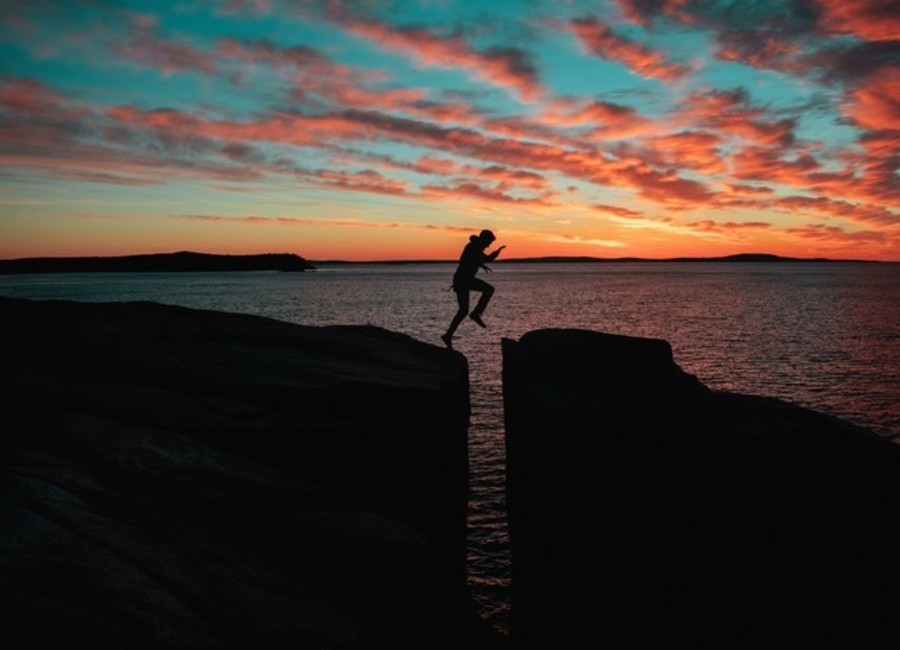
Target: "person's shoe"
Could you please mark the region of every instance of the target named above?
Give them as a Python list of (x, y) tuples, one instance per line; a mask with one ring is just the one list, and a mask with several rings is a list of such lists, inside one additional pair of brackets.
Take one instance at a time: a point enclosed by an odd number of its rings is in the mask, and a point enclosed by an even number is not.
[(444, 342), (447, 348), (451, 350), (453, 349), (452, 342), (452, 336), (448, 334), (445, 334), (441, 336), (442, 341)]
[(480, 314), (476, 313), (469, 314), (469, 318), (482, 327), (485, 328), (487, 327), (485, 323), (483, 321)]

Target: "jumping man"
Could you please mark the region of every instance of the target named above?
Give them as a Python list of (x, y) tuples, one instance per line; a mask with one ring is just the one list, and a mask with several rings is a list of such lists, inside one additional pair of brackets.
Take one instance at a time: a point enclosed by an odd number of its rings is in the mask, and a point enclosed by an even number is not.
[[(493, 286), (475, 277), (480, 267), (490, 272), (485, 263), (495, 260), (505, 246), (501, 246), (489, 254), (483, 252), (496, 238), (490, 230), (484, 230), (478, 235), (472, 235), (461, 255), (458, 268), (454, 275), (452, 287), (456, 294), (459, 307), (451, 322), (447, 332), (441, 337), (448, 348), (452, 349), (452, 339), (454, 333), (467, 314), (475, 322), (482, 327), (486, 327), (481, 317), (494, 291)], [(469, 314), (469, 292), (474, 290), (482, 293), (474, 310)]]

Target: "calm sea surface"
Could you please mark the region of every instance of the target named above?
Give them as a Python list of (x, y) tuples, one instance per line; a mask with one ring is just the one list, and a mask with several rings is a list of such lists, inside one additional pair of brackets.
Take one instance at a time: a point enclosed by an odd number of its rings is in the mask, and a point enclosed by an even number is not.
[[(498, 288), (485, 317), (490, 329), (484, 331), (467, 319), (457, 333), (456, 346), (469, 360), (472, 387), (470, 540), (469, 567), (471, 587), (485, 617), (504, 630), (508, 611), (508, 549), (503, 488), (504, 462), (500, 337), (517, 338), (529, 330), (548, 327), (570, 327), (665, 339), (671, 343), (677, 363), (712, 388), (778, 397), (836, 415), (886, 434), (900, 434), (900, 264), (812, 263), (719, 263), (495, 264), (494, 273), (484, 277)], [(438, 344), (455, 309), (454, 293), (447, 291), (455, 265), (327, 265), (312, 273), (68, 274), (0, 276), (0, 294), (17, 297), (95, 301), (149, 300), (192, 307), (250, 313), (308, 325), (373, 324)]]

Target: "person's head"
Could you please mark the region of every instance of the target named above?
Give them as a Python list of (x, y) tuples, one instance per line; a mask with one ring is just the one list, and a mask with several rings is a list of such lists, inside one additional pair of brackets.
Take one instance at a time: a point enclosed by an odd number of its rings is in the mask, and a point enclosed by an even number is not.
[(481, 243), (486, 247), (490, 245), (496, 238), (494, 234), (491, 230), (486, 229), (482, 230), (478, 237)]

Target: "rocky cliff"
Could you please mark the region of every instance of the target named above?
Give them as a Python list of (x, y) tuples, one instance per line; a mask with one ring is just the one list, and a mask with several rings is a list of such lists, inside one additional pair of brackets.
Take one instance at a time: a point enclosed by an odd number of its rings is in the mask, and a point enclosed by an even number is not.
[(512, 639), (516, 648), (724, 648), (900, 648), (900, 456), (897, 445), (839, 420), (776, 400), (711, 391), (675, 364), (667, 342), (580, 331), (541, 330), (503, 342), (510, 523), (513, 568)]
[(86, 304), (0, 299), (0, 409), (4, 421), (0, 456), (0, 613), (4, 638), (25, 647), (156, 648), (477, 648), (488, 641), (465, 595), (468, 394), (466, 362), (460, 355), (372, 327), (308, 328), (260, 318), (138, 303)]

